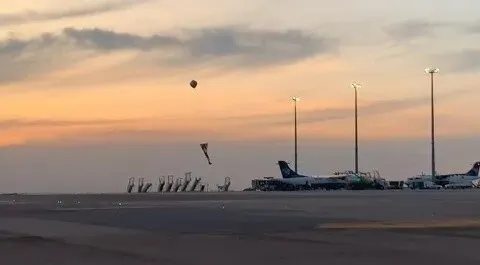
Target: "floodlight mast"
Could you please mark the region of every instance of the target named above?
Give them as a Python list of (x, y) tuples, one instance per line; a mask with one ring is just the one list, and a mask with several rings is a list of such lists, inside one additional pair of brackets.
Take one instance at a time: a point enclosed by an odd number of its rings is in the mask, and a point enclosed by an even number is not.
[(298, 158), (297, 139), (297, 102), (301, 99), (295, 96), (291, 98), (294, 103), (294, 150), (295, 168), (295, 172), (299, 173), (298, 172)]
[(430, 75), (430, 79), (431, 99), (431, 172), (432, 180), (436, 180), (435, 149), (435, 127), (434, 106), (434, 74), (438, 73), (440, 69), (436, 68), (427, 68), (426, 67), (425, 72)]
[(351, 85), (355, 92), (355, 174), (358, 174), (359, 171), (358, 166), (358, 110), (357, 97), (358, 89), (362, 88), (361, 87), (361, 85), (355, 82), (351, 84)]

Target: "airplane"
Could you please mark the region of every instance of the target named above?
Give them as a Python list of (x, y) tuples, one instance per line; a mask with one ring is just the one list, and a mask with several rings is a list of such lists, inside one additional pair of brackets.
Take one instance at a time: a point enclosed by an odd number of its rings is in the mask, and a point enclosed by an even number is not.
[(473, 166), (471, 170), (470, 169), (467, 173), (461, 174), (456, 174), (442, 175), (437, 177), (438, 183), (443, 182), (442, 185), (445, 181), (449, 182), (443, 186), (446, 188), (470, 188), (474, 187), (478, 188), (479, 186), (480, 176), (479, 177), (480, 162), (476, 162)]
[(478, 179), (479, 179), (480, 162), (475, 162), (471, 169), (467, 172), (466, 173), (462, 173), (438, 175), (436, 176), (436, 180), (434, 180), (435, 183), (439, 185), (444, 185), (457, 183), (466, 182), (472, 182)]
[(273, 179), (270, 181), (282, 183), (288, 186), (292, 186), (296, 189), (328, 189), (326, 190), (335, 189), (341, 189), (346, 187), (346, 181), (340, 179), (333, 176), (311, 176), (301, 175), (296, 172), (289, 167), (287, 161), (277, 161), (282, 175), (282, 179)]
[(423, 188), (418, 186), (422, 186), (421, 183), (423, 182), (428, 184), (426, 188), (434, 188), (438, 189), (442, 187), (447, 188), (460, 188), (473, 187), (478, 185), (479, 177), (480, 166), (480, 162), (475, 162), (472, 168), (468, 172), (464, 173), (456, 173), (436, 175), (434, 180), (431, 175), (422, 175), (414, 177), (408, 178), (405, 183), (408, 187), (413, 188)]

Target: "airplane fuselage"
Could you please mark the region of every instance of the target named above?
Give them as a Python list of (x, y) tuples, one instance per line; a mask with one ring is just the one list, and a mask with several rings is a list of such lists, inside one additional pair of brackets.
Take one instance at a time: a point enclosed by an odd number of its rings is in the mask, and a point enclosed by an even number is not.
[(472, 168), (466, 173), (436, 175), (434, 179), (431, 175), (422, 175), (410, 178), (404, 183), (411, 188), (415, 188), (418, 186), (423, 186), (423, 184), (433, 183), (433, 185), (443, 187), (471, 187), (478, 186), (478, 182), (480, 178), (479, 175), (480, 165), (480, 161), (474, 163)]
[(328, 189), (326, 190), (335, 189), (341, 189), (346, 187), (345, 181), (334, 179), (323, 178), (304, 176), (300, 176), (293, 178), (274, 178), (266, 180), (267, 186), (274, 190), (305, 190)]
[(436, 176), (436, 180), (433, 180), (431, 175), (425, 175), (409, 178), (406, 183), (409, 186), (413, 187), (415, 182), (421, 182), (428, 183), (432, 186), (439, 187), (437, 186), (446, 187), (467, 187), (475, 186), (474, 182), (478, 181), (480, 178), (479, 176), (474, 176), (463, 174), (453, 174), (449, 175), (442, 175)]

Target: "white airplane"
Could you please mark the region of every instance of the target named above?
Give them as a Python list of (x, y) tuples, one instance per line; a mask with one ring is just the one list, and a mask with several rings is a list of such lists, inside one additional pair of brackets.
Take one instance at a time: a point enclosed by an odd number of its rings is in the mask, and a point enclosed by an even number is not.
[(479, 184), (480, 178), (477, 174), (477, 176), (465, 175), (453, 175), (447, 178), (449, 183), (445, 185), (445, 188), (449, 188), (453, 189), (460, 188), (475, 188), (479, 187)]
[(422, 175), (409, 178), (407, 180), (405, 183), (408, 187), (413, 188), (431, 188), (438, 189), (442, 187), (449, 188), (462, 188), (477, 187), (480, 178), (479, 176), (480, 162), (476, 162), (473, 166), (468, 172), (464, 173), (457, 173), (438, 175), (437, 174), (433, 180), (431, 175)]
[(287, 161), (277, 161), (282, 175), (282, 179), (270, 179), (268, 183), (276, 184), (282, 186), (282, 185), (289, 189), (341, 189), (346, 187), (346, 181), (345, 181), (333, 176), (310, 176), (300, 175), (289, 167)]

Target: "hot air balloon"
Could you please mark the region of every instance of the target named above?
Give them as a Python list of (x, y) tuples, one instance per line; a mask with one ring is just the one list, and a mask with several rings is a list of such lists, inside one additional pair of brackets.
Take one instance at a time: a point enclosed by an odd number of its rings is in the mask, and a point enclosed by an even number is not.
[(192, 80), (190, 83), (190, 86), (195, 89), (196, 88), (198, 83), (197, 82), (196, 80)]

